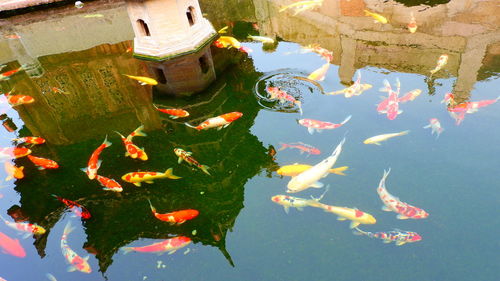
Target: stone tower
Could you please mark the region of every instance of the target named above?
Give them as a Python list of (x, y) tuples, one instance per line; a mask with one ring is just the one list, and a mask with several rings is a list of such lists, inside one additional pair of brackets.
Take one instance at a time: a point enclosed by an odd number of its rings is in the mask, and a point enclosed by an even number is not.
[(135, 33), (134, 44), (134, 57), (147, 61), (150, 71), (158, 82), (158, 89), (165, 94), (188, 95), (203, 90), (215, 79), (215, 74), (213, 62), (210, 50), (210, 44), (216, 38), (217, 34), (209, 21), (203, 17), (197, 0), (127, 0), (127, 10)]

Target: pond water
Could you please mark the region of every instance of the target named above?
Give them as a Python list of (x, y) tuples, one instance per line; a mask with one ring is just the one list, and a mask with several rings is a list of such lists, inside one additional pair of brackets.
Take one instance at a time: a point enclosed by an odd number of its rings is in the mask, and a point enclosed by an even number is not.
[[(44, 137), (47, 143), (31, 147), (32, 155), (55, 160), (61, 167), (39, 171), (27, 157), (1, 160), (24, 167), (23, 179), (5, 180), (7, 172), (0, 168), (0, 215), (8, 221), (36, 223), (46, 229), (45, 234), (26, 237), (0, 222), (0, 232), (19, 241), (27, 256), (22, 258), (0, 253), (0, 277), (9, 280), (48, 280), (47, 272), (59, 280), (475, 280), (498, 280), (499, 180), (500, 102), (468, 111), (459, 123), (456, 119), (471, 102), (496, 99), (500, 94), (500, 34), (497, 1), (340, 1), (325, 1), (322, 7), (294, 14), (293, 10), (278, 12), (288, 1), (242, 1), (200, 1), (201, 8), (216, 30), (228, 25), (228, 35), (238, 38), (251, 53), (211, 47), (218, 78), (203, 92), (192, 97), (168, 98), (152, 86), (142, 86), (120, 74), (149, 76), (147, 65), (127, 52), (134, 36), (123, 1), (95, 1), (78, 10), (70, 5), (3, 18), (0, 27), (0, 64), (7, 64), (1, 73), (28, 64), (31, 68), (0, 82), (1, 91), (30, 95), (36, 102), (12, 107), (3, 99), (0, 147), (13, 147), (15, 138), (34, 136)], [(399, 245), (364, 235), (354, 235), (348, 221), (337, 220), (337, 216), (310, 205), (301, 211), (293, 207), (287, 212), (270, 198), (280, 194), (307, 199), (320, 197), (323, 204), (358, 209), (376, 218), (376, 224), (361, 224), (358, 228), (366, 232), (414, 231), (422, 237), (421, 241)], [(334, 167), (349, 166), (344, 175), (330, 174), (320, 180), (329, 190), (312, 188), (296, 193), (286, 193), (290, 177), (277, 175), (277, 168), (296, 163), (315, 165), (327, 158), (345, 137), (345, 143)], [(423, 219), (397, 219), (397, 213), (383, 211), (377, 188), (385, 170), (390, 169), (386, 189), (402, 201), (425, 210), (430, 215)], [(113, 178), (123, 186), (123, 193), (104, 191), (96, 180), (90, 180), (80, 169), (86, 166), (91, 154), (106, 138), (113, 144), (102, 151), (99, 175)], [(392, 121), (376, 110), (382, 99), (385, 79), (395, 91), (400, 80), (400, 96), (419, 88), (422, 93), (412, 101), (398, 103), (401, 113)], [(187, 236), (193, 242), (172, 254), (124, 253), (122, 247), (140, 247), (178, 236)], [(87, 257), (92, 273), (67, 272), (68, 265), (61, 251), (61, 238), (68, 221), (76, 229), (66, 236), (69, 247), (81, 257)], [(124, 174), (137, 171), (165, 172), (170, 167), (180, 179), (160, 179), (138, 187), (120, 179)], [(125, 147), (115, 130), (126, 136), (143, 124), (147, 135), (132, 140), (150, 156), (147, 161), (125, 157)], [(244, 115), (226, 128), (196, 131), (183, 123), (198, 124), (207, 118), (235, 111)], [(153, 217), (148, 198), (161, 214), (184, 209), (199, 210), (198, 217), (176, 226)], [(325, 58), (304, 48), (311, 43), (333, 52), (324, 81), (310, 81), (308, 75), (326, 63)], [(299, 122), (300, 118), (339, 123), (351, 115), (351, 119), (340, 127), (311, 134)], [(209, 167), (210, 176), (178, 159), (173, 150), (178, 147), (191, 152), (196, 160)], [(297, 105), (271, 99), (265, 89), (276, 85), (301, 102), (302, 115)], [(89, 210), (92, 218), (84, 220), (67, 209), (53, 194), (78, 202)], [(373, 85), (358, 96), (327, 95), (345, 88), (355, 82), (360, 72), (362, 84)], [(191, 113), (187, 118), (171, 119), (152, 106), (183, 108)], [(408, 130), (409, 134), (385, 140), (378, 145), (362, 143), (371, 136)], [(318, 149), (320, 154), (300, 153), (301, 149), (281, 146), (300, 142)], [(389, 23), (383, 25), (364, 15), (364, 8), (387, 16)], [(269, 46), (246, 38), (248, 34), (272, 37), (277, 42)], [(433, 117), (438, 119), (443, 130), (439, 136), (425, 127)], [(419, 28), (414, 34), (405, 28), (413, 11)], [(440, 55), (448, 54), (448, 62), (431, 77)], [(455, 105), (442, 103), (446, 93), (454, 93)], [(82, 15), (100, 13), (103, 17), (86, 17)]]

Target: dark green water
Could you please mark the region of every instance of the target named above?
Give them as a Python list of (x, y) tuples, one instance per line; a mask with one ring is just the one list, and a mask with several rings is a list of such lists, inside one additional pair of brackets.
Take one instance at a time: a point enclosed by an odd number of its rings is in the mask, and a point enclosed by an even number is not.
[[(319, 12), (328, 19), (318, 20), (318, 12), (293, 15), (277, 12), (277, 7), (265, 1), (223, 2), (201, 1), (201, 6), (216, 29), (230, 24), (229, 32), (254, 51), (249, 54), (213, 48), (215, 64), (229, 64), (205, 92), (190, 98), (167, 98), (119, 74), (148, 75), (145, 64), (126, 52), (132, 38), (123, 4), (120, 16), (109, 16), (108, 5), (86, 13), (103, 13), (102, 28), (110, 37), (93, 46), (77, 49), (67, 42), (43, 43), (51, 36), (57, 37), (62, 22), (43, 21), (48, 34), (29, 33), (37, 28), (15, 26), (22, 37), (17, 43), (11, 40), (0, 41), (7, 66), (2, 72), (18, 67), (28, 57), (36, 57), (44, 75), (32, 76), (23, 72), (0, 84), (3, 92), (11, 89), (34, 96), (35, 103), (14, 108), (1, 104), (13, 131), (1, 130), (0, 147), (13, 146), (12, 138), (35, 135), (46, 138), (48, 143), (32, 148), (34, 155), (58, 161), (60, 169), (38, 171), (27, 158), (15, 159), (16, 166), (24, 166), (25, 178), (1, 183), (0, 214), (38, 224), (48, 229), (45, 235), (23, 239), (2, 223), (0, 232), (19, 239), (27, 254), (23, 259), (0, 253), (0, 276), (8, 280), (48, 280), (44, 274), (51, 273), (59, 280), (430, 280), (497, 280), (499, 263), (498, 176), (500, 104), (496, 103), (468, 115), (458, 127), (441, 101), (445, 93), (454, 92), (459, 100), (478, 101), (499, 97), (498, 28), (485, 21), (478, 32), (477, 15), (484, 15), (484, 6), (437, 5), (417, 15), (420, 30), (412, 35), (404, 29), (409, 10), (394, 9), (391, 26), (378, 26), (355, 15), (359, 10), (340, 5), (337, 17), (327, 5)], [(288, 215), (269, 198), (285, 193), (289, 179), (273, 172), (280, 166), (296, 163), (315, 164), (327, 157), (345, 135), (346, 142), (336, 166), (349, 166), (345, 176), (330, 175), (320, 181), (331, 186), (321, 203), (357, 208), (373, 215), (378, 223), (361, 227), (366, 231), (390, 231), (395, 228), (419, 233), (424, 238), (420, 242), (398, 246), (364, 236), (353, 235), (348, 222), (336, 220), (335, 215), (310, 207), (301, 212), (292, 207)], [(325, 63), (317, 54), (300, 52), (301, 46), (316, 43), (335, 53), (325, 80), (318, 83), (327, 92), (343, 89), (361, 70), (363, 83), (373, 84), (373, 88), (356, 97), (326, 96), (315, 84), (293, 78), (306, 76)], [(393, 169), (386, 182), (388, 191), (405, 202), (426, 210), (431, 215), (423, 220), (397, 220), (395, 212), (383, 212), (376, 188), (385, 168)], [(375, 110), (385, 78), (393, 84), (399, 77), (402, 94), (417, 88), (423, 92), (416, 100), (399, 105), (404, 112), (392, 121)], [(99, 174), (119, 180), (125, 190), (121, 193), (107, 192), (80, 171), (107, 134), (113, 145), (102, 152)], [(123, 246), (143, 246), (177, 235), (189, 236), (193, 243), (173, 254), (122, 253)], [(69, 272), (60, 247), (61, 234), (68, 220), (77, 228), (68, 237), (69, 246), (83, 258), (88, 255), (92, 273)], [(300, 99), (304, 114), (260, 100), (266, 81), (278, 85)], [(148, 162), (124, 157), (125, 148), (114, 130), (126, 135), (143, 123), (149, 136), (133, 140), (149, 154)], [(199, 210), (200, 216), (177, 227), (153, 218), (146, 199), (150, 198), (160, 213), (189, 208)], [(171, 166), (180, 180), (163, 179), (138, 187), (120, 180), (123, 174), (134, 171), (164, 171)], [(198, 132), (184, 125), (185, 120), (195, 125), (207, 118), (233, 111), (243, 112), (243, 117), (224, 129)], [(350, 114), (353, 118), (341, 128), (310, 134), (296, 120), (306, 118), (338, 123)], [(210, 166), (212, 177), (178, 162), (173, 150), (177, 146), (189, 151), (201, 163)], [(92, 218), (85, 221), (74, 217), (51, 194), (77, 201), (91, 212)], [(321, 155), (302, 155), (295, 149), (284, 149), (273, 156), (269, 148), (300, 141), (321, 149)], [(189, 118), (173, 120), (154, 110), (151, 103), (187, 109), (191, 114)], [(362, 144), (368, 136), (410, 130), (410, 134), (385, 141), (381, 146)], [(248, 33), (279, 38), (279, 43), (271, 48), (244, 39)], [(439, 139), (423, 128), (431, 118), (438, 118), (444, 130)], [(431, 79), (427, 76), (443, 52), (450, 57), (447, 65)], [(81, 29), (89, 22), (67, 15), (82, 42), (89, 37)], [(320, 195), (324, 190), (309, 189), (292, 195), (303, 198)], [(456, 13), (448, 18), (432, 16), (445, 10)], [(51, 92), (51, 86), (66, 90), (67, 95)], [(461, 22), (462, 30), (454, 29), (454, 22)], [(19, 52), (20, 41), (27, 52)], [(7, 60), (9, 52), (18, 59)], [(251, 23), (257, 23), (259, 30), (253, 29)], [(382, 10), (393, 8), (389, 2)], [(0, 178), (7, 177), (2, 168)]]

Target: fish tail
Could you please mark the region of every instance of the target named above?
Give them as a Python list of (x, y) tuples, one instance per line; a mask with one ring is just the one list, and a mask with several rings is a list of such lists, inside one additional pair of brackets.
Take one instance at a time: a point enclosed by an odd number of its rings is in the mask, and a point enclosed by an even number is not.
[(108, 147), (112, 145), (112, 143), (111, 142), (107, 140), (108, 135), (106, 135), (105, 140), (104, 139), (103, 144), (106, 146), (104, 147)]
[(355, 227), (353, 231), (353, 234), (356, 235), (366, 235), (370, 237), (371, 237), (369, 232), (366, 232), (361, 230), (357, 227)]
[(144, 125), (139, 126), (136, 130), (134, 130), (133, 134), (134, 132), (134, 136), (144, 136), (144, 137), (148, 135), (142, 131), (144, 129)]
[(409, 130), (405, 130), (407, 131), (403, 131), (399, 133), (398, 132), (398, 136), (408, 135), (407, 134), (411, 131)]
[(367, 10), (364, 10), (366, 16), (370, 16), (373, 14)]
[(352, 115), (350, 115), (344, 119), (340, 124), (344, 125), (345, 124), (351, 119)]
[(0, 219), (4, 221), (5, 222), (7, 222), (5, 218), (4, 217), (0, 215)]
[(71, 221), (68, 221), (68, 222), (65, 227), (63, 233), (63, 235), (67, 235), (66, 236), (74, 230), (75, 228), (71, 226)]
[(125, 138), (122, 134), (117, 131), (113, 131), (116, 133), (122, 138)]
[(157, 213), (155, 208), (152, 204), (149, 198), (146, 200), (148, 200), (151, 210), (153, 213), (153, 214)]
[(323, 193), (319, 198), (314, 198), (312, 195), (311, 197), (315, 202), (319, 202), (329, 190), (330, 185), (327, 185), (324, 192)]
[(192, 128), (199, 130), (200, 129), (196, 129), (198, 128), (194, 126), (189, 124), (189, 123), (186, 122), (184, 123), (187, 127)]
[(175, 179), (179, 179), (182, 178), (174, 175), (173, 175), (172, 171), (174, 170), (172, 168), (168, 168), (165, 172), (165, 176), (166, 178)]
[(281, 151), (287, 148), (288, 146), (289, 148), (289, 145), (285, 143), (280, 142), (279, 144), (281, 145), (280, 149), (279, 147), (277, 151)]
[(121, 250), (122, 250), (124, 255), (128, 253), (133, 251), (133, 247), (122, 247)]
[(342, 175), (345, 176), (346, 174), (342, 172), (345, 171), (350, 167), (346, 166), (341, 166), (343, 167), (333, 168), (328, 171), (331, 173), (333, 173), (338, 175)]
[(202, 171), (208, 175), (212, 175), (208, 172), (209, 167), (205, 165), (202, 165), (198, 167), (202, 170)]

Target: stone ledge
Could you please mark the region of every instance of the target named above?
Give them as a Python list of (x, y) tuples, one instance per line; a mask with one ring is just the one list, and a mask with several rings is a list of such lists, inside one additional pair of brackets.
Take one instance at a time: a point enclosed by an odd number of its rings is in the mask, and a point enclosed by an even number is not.
[(49, 4), (54, 2), (58, 2), (67, 1), (65, 0), (0, 0), (0, 11), (4, 11), (13, 10), (31, 7), (40, 5)]

